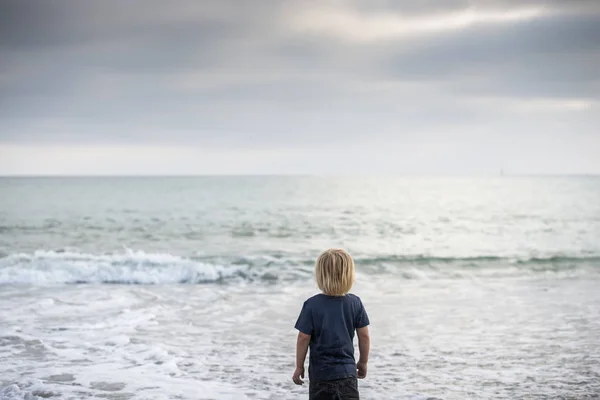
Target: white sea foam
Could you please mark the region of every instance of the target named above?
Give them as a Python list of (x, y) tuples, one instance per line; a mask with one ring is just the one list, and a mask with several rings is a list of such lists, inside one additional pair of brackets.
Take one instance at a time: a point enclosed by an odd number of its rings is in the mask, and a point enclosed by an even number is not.
[[(25, 400), (27, 395), (55, 394), (52, 398), (64, 400), (111, 398), (123, 400), (220, 399), (290, 400), (307, 397), (307, 386), (295, 387), (289, 379), (294, 367), (294, 322), (303, 300), (315, 292), (314, 284), (309, 281), (290, 285), (176, 285), (128, 286), (74, 285), (59, 287), (7, 286), (0, 289), (0, 386), (19, 385), (6, 390), (5, 400)], [(588, 350), (598, 345), (598, 277), (564, 280), (546, 279), (505, 281), (491, 277), (478, 280), (400, 280), (383, 275), (360, 276), (353, 290), (362, 297), (371, 319), (372, 334), (378, 345), (373, 347), (368, 379), (360, 382), (361, 398), (406, 400), (435, 398), (526, 399), (537, 397), (590, 397), (600, 389), (593, 373), (598, 373), (599, 355)]]
[[(189, 353), (194, 350), (193, 341), (179, 338), (189, 321), (184, 321), (184, 325), (167, 325), (165, 330), (162, 324), (172, 318), (169, 308), (182, 309), (187, 297), (203, 312), (216, 312), (210, 304), (220, 296), (221, 287), (213, 286), (208, 290), (198, 287), (198, 294), (181, 298), (178, 287), (168, 286), (165, 293), (159, 287), (155, 293), (140, 286), (121, 286), (108, 290), (96, 285), (66, 287), (58, 291), (53, 287), (6, 287), (0, 294), (0, 315), (9, 317), (0, 328), (0, 357), (3, 361), (0, 366), (0, 400), (39, 400), (46, 397), (68, 400), (111, 396), (124, 400), (133, 398), (162, 400), (168, 398), (193, 399), (247, 399), (246, 395), (232, 384), (215, 380), (201, 380), (191, 377), (185, 366), (190, 364)], [(34, 301), (17, 301), (23, 291), (35, 291), (41, 296)], [(27, 316), (16, 325), (14, 317)], [(185, 351), (179, 351), (178, 346), (186, 346)], [(205, 332), (205, 327), (199, 325), (200, 332)]]
[(40, 250), (30, 254), (22, 253), (9, 255), (0, 259), (0, 284), (29, 284), (36, 285), (74, 283), (110, 283), (143, 284), (193, 283), (212, 282), (233, 277), (245, 271), (248, 267), (243, 265), (229, 266), (215, 265), (165, 253), (149, 253), (126, 249), (123, 253), (98, 255), (74, 252), (61, 252)]
[(18, 386), (13, 384), (14, 385), (9, 385), (0, 389), (0, 400), (38, 400), (39, 397), (33, 395), (29, 392), (21, 390)]

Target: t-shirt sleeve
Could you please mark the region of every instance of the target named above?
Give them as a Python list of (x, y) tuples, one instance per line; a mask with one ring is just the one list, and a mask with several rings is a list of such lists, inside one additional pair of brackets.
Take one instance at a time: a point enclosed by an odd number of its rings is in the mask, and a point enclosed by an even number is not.
[(357, 311), (355, 317), (355, 329), (359, 329), (368, 326), (370, 323), (367, 313), (361, 300), (358, 297), (358, 304)]
[(308, 335), (312, 335), (313, 329), (313, 322), (311, 309), (309, 305), (308, 305), (306, 301), (303, 305), (302, 309), (295, 325), (296, 329), (301, 332)]

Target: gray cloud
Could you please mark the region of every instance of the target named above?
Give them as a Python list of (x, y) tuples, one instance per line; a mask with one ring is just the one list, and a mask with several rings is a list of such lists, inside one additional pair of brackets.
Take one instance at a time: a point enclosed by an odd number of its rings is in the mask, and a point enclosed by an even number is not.
[[(308, 148), (348, 143), (393, 142), (443, 142), (451, 132), (453, 142), (470, 142), (479, 151), (489, 143), (500, 143), (512, 132), (538, 137), (540, 131), (566, 136), (574, 129), (582, 135), (592, 135), (600, 120), (600, 8), (596, 1), (458, 1), (439, 2), (379, 1), (329, 2), (155, 1), (49, 2), (27, 1), (0, 1), (0, 143), (51, 144), (116, 144), (149, 143), (201, 146), (211, 148)], [(434, 31), (422, 33), (402, 32), (360, 40), (343, 36), (348, 28), (340, 25), (338, 32), (318, 25), (297, 29), (296, 23), (307, 9), (318, 13), (324, 5), (335, 11), (326, 18), (347, 12), (350, 17), (342, 22), (357, 28), (379, 26), (368, 19), (389, 17), (427, 21), (466, 10), (490, 14), (523, 10), (540, 10), (540, 14), (521, 20), (510, 13), (508, 21), (472, 23), (450, 29), (435, 27)]]

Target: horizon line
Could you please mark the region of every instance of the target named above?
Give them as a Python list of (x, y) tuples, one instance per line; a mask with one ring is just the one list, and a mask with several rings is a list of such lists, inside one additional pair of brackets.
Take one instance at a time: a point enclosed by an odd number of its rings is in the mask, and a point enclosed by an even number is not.
[(355, 178), (368, 177), (425, 178), (499, 178), (522, 177), (600, 177), (600, 173), (593, 172), (589, 173), (508, 173), (504, 172), (503, 174), (395, 174), (386, 174), (382, 173), (378, 174), (363, 174), (359, 173), (353, 174), (321, 173), (323, 174), (299, 173), (276, 173), (246, 174), (242, 173), (212, 174), (103, 174), (0, 174), (0, 179), (11, 178), (102, 178), (175, 178), (232, 177), (333, 177)]

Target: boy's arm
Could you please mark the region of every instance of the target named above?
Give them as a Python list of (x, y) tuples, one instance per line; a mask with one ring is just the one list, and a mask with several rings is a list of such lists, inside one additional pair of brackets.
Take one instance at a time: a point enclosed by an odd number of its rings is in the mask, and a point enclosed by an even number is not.
[(305, 359), (307, 354), (311, 336), (301, 332), (299, 332), (298, 335), (296, 349), (296, 369), (293, 376), (293, 381), (300, 386), (303, 382), (301, 378), (304, 378), (304, 367)]
[(310, 342), (311, 336), (301, 332), (298, 333), (296, 352), (296, 368), (303, 368), (304, 366), (305, 360)]
[(370, 336), (368, 326), (357, 329), (357, 332), (360, 356), (359, 360), (357, 364), (358, 374), (358, 378), (365, 378), (367, 374), (367, 365), (369, 356), (370, 346)]

